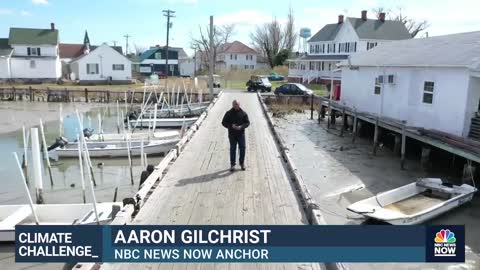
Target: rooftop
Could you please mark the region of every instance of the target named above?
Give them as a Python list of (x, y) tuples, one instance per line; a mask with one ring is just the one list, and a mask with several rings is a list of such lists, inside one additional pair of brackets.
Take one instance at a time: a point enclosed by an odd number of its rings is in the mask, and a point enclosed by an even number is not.
[(434, 66), (451, 67), (466, 67), (480, 71), (480, 31), (472, 32), (433, 37), (404, 40), (391, 42), (382, 44), (366, 52), (361, 52), (351, 56), (349, 61), (342, 61), (341, 65), (346, 66), (349, 62), (354, 66), (387, 66), (430, 67)]
[(32, 45), (54, 45), (58, 44), (59, 38), (58, 29), (42, 29), (20, 28), (10, 28), (9, 39), (9, 45), (15, 44)]

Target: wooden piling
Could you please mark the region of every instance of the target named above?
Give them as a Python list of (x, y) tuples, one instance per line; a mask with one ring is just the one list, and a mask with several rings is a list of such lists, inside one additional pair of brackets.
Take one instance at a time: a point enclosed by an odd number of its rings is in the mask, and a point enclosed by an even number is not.
[(310, 106), (311, 112), (310, 119), (313, 120), (314, 104), (314, 94), (311, 94), (310, 102)]
[(343, 108), (342, 111), (342, 125), (340, 133), (340, 137), (343, 137), (344, 136), (344, 132), (347, 124), (347, 116), (345, 112), (345, 108)]
[(84, 92), (85, 102), (88, 103), (89, 102), (88, 99), (88, 89), (86, 88), (85, 87)]
[(401, 143), (401, 169), (403, 170), (405, 169), (404, 164), (405, 166), (405, 159), (406, 141), (406, 137), (405, 126), (402, 126)]
[(375, 123), (374, 137), (373, 148), (373, 155), (376, 155), (377, 151), (378, 144), (379, 128), (379, 120), (377, 116)]
[(355, 110), (354, 114), (353, 118), (354, 116), (353, 125), (353, 130), (352, 143), (356, 143), (355, 142), (357, 136), (358, 130), (358, 116), (356, 110)]

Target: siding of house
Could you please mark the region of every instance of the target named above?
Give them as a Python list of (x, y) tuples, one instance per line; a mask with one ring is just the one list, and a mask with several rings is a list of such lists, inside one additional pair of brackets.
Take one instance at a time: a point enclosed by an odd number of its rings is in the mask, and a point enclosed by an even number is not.
[[(403, 121), (409, 126), (421, 127), (438, 130), (459, 136), (468, 136), (469, 121), (477, 107), (479, 95), (478, 80), (470, 82), (470, 76), (467, 68), (456, 68), (432, 67), (428, 68), (388, 67), (362, 67), (357, 70), (351, 70), (347, 67), (342, 67), (342, 81), (341, 102), (360, 111), (367, 112)], [(388, 84), (385, 79), (380, 95), (374, 94), (375, 78), (379, 75), (387, 76), (391, 74), (395, 75), (395, 84)], [(434, 81), (433, 104), (422, 103), (424, 81)], [(473, 100), (471, 103), (466, 100)]]
[(28, 55), (28, 49), (29, 47), (40, 48), (41, 52), (41, 56), (46, 56), (57, 57), (58, 55), (58, 46), (56, 45), (12, 45), (13, 49), (13, 56), (23, 56), (27, 57)]
[(4, 57), (0, 57), (0, 79), (6, 79), (10, 78), (10, 68), (9, 64), (10, 58)]
[[(257, 59), (257, 55), (253, 54), (254, 53), (245, 54), (225, 53), (220, 56), (225, 62), (225, 64), (224, 68), (228, 70), (235, 69), (247, 69), (246, 66), (248, 66), (248, 69), (252, 69), (252, 65), (254, 70), (256, 67)], [(236, 60), (235, 58), (235, 54), (237, 58)], [(252, 59), (251, 61), (250, 59), (250, 55)], [(232, 54), (232, 58), (231, 60), (231, 56)], [(249, 56), (248, 60), (247, 56)]]
[[(131, 61), (107, 45), (102, 45), (79, 59), (71, 63), (71, 67), (77, 79), (81, 81), (106, 81), (110, 76), (113, 81), (131, 81), (132, 78)], [(99, 70), (98, 74), (87, 74), (87, 64), (98, 64)], [(113, 70), (113, 64), (119, 64), (124, 66), (124, 70)]]
[(11, 74), (12, 78), (19, 79), (56, 79), (60, 78), (61, 74), (61, 66), (60, 62), (58, 58), (41, 58), (43, 57), (27, 58), (29, 57), (24, 58), (12, 57), (10, 61), (11, 61)]

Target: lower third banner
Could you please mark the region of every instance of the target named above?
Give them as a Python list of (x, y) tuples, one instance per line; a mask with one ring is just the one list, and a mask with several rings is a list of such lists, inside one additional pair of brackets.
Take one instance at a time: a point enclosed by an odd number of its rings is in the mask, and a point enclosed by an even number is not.
[(444, 226), (271, 226), (210, 226), (142, 226), (36, 226), (15, 226), (16, 250), (16, 262), (204, 262), (465, 262), (465, 226), (448, 225)]

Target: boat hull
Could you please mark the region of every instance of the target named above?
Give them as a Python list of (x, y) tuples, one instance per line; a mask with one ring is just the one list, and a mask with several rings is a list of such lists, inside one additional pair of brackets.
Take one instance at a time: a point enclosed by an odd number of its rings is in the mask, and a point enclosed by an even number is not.
[[(118, 145), (118, 143), (110, 142), (88, 142), (88, 149), (90, 157), (98, 158), (113, 157), (128, 157), (128, 148), (123, 141), (120, 147), (111, 147)], [(168, 140), (145, 142), (143, 149), (143, 153), (149, 155), (157, 155), (164, 154), (171, 150), (179, 141), (179, 139)], [(58, 148), (54, 150), (59, 158), (78, 158), (78, 152), (77, 143), (73, 144), (70, 144), (62, 148)], [(141, 142), (137, 141), (130, 147), (131, 156), (140, 156), (142, 152)]]
[(134, 120), (130, 121), (130, 125), (133, 127), (147, 127), (154, 126), (158, 128), (175, 128), (182, 127), (184, 124), (187, 128), (188, 127), (194, 124), (198, 118), (194, 117), (195, 118), (168, 118), (156, 119), (156, 121), (153, 119), (146, 119)]
[(347, 207), (348, 210), (366, 217), (395, 225), (410, 225), (421, 224), (472, 200), (477, 189), (469, 185), (464, 184), (460, 186), (456, 186), (448, 187), (443, 185), (441, 179), (431, 178), (427, 178), (377, 195), (357, 202)]

